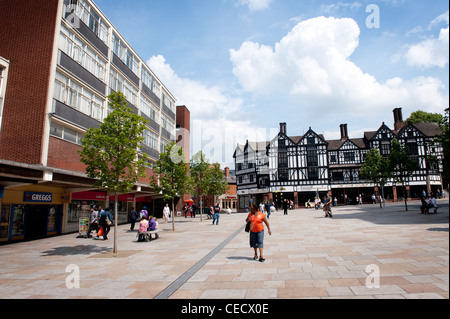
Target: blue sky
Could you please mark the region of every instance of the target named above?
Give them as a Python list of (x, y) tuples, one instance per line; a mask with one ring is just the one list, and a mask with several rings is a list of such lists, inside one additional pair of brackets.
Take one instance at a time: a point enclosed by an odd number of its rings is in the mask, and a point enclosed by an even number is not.
[(287, 122), (288, 135), (301, 135), (310, 128), (329, 139), (339, 138), (339, 124), (348, 124), (350, 138), (362, 137), (364, 131), (379, 129), (383, 121), (393, 127), (392, 109), (402, 106), (404, 119), (417, 110), (440, 113), (449, 106), (449, 6), (446, 0), (399, 0), (347, 1), (289, 0), (95, 0), (98, 6), (178, 100), (177, 104), (187, 105), (191, 112), (191, 152), (204, 151), (211, 160), (234, 167), (232, 155), (237, 143), (243, 143), (247, 140), (269, 140), (279, 131), (279, 122)]

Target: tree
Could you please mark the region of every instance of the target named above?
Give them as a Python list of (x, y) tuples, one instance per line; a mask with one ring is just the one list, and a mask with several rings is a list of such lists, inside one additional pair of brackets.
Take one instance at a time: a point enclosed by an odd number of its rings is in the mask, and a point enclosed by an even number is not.
[(418, 163), (415, 161), (409, 158), (409, 152), (407, 147), (401, 145), (397, 139), (392, 139), (392, 145), (390, 155), (388, 156), (389, 168), (393, 175), (394, 181), (401, 183), (402, 185), (406, 211), (408, 211), (406, 187), (406, 182), (408, 182), (410, 177), (414, 171), (418, 169)]
[(388, 180), (391, 175), (388, 168), (388, 163), (381, 155), (378, 149), (371, 149), (366, 156), (365, 162), (362, 166), (360, 172), (362, 177), (372, 182), (376, 185), (380, 187), (382, 191), (382, 200), (380, 203), (380, 207), (383, 207), (382, 203), (384, 203), (384, 187)]
[(175, 231), (175, 221), (174, 217), (175, 213), (175, 198), (180, 197), (184, 194), (190, 193), (192, 188), (191, 183), (191, 179), (189, 175), (189, 167), (186, 161), (183, 149), (174, 142), (166, 146), (166, 151), (160, 154), (160, 158), (159, 159), (154, 167), (154, 171), (156, 174), (151, 177), (150, 185), (157, 193), (161, 193), (165, 201), (172, 201), (172, 230)]
[[(109, 105), (112, 111), (105, 119), (99, 128), (92, 128), (88, 130), (82, 141), (83, 150), (79, 152), (81, 158), (81, 162), (86, 165), (86, 175), (90, 178), (95, 179), (94, 187), (107, 189), (109, 195), (114, 195), (115, 199), (114, 219), (116, 226), (118, 221), (118, 195), (128, 193), (136, 183), (139, 178), (145, 176), (146, 164), (146, 156), (144, 153), (139, 160), (138, 149), (143, 139), (143, 133), (146, 127), (147, 120), (140, 116), (134, 113), (132, 109), (127, 107), (125, 96), (120, 92), (108, 95)], [(114, 233), (114, 253), (117, 253), (117, 232), (115, 228)]]
[(204, 153), (200, 151), (192, 157), (190, 166), (192, 183), (193, 185), (193, 190), (194, 194), (200, 197), (200, 212), (201, 220), (202, 222), (203, 206), (203, 200), (204, 196), (208, 194), (209, 180), (208, 176), (210, 171), (210, 164)]
[(444, 120), (444, 116), (442, 114), (436, 113), (430, 113), (422, 111), (418, 110), (420, 111), (413, 112), (410, 116), (405, 122), (409, 122), (413, 124), (420, 123), (437, 123), (441, 124)]
[(208, 194), (218, 196), (224, 194), (228, 191), (229, 187), (224, 175), (221, 169), (220, 168), (220, 164), (216, 163), (211, 166), (210, 165), (209, 172), (208, 181), (209, 185), (208, 190)]

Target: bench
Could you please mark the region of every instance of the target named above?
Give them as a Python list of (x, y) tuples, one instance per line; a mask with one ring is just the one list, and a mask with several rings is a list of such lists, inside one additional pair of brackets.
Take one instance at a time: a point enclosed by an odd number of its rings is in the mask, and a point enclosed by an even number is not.
[(152, 235), (155, 235), (154, 241), (155, 240), (159, 238), (159, 230), (155, 230), (153, 231), (149, 231), (137, 234), (138, 241), (142, 241), (149, 242), (154, 239), (153, 238)]
[[(428, 208), (429, 214), (437, 214), (438, 212), (438, 208), (440, 207), (435, 206), (437, 207), (430, 207), (429, 210)], [(431, 208), (433, 211), (433, 213), (430, 213)]]

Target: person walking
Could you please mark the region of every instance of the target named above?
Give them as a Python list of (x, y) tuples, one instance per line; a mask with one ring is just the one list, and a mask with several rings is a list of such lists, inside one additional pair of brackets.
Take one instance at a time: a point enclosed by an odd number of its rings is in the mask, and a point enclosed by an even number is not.
[(331, 209), (332, 201), (332, 197), (329, 195), (325, 196), (324, 197), (323, 209), (325, 213), (325, 217), (330, 217), (330, 218), (334, 217), (332, 215)]
[(131, 221), (130, 230), (133, 231), (134, 231), (135, 224), (137, 220), (138, 214), (134, 207), (133, 207), (130, 213), (130, 223)]
[(265, 223), (267, 227), (269, 235), (272, 235), (269, 222), (264, 214), (259, 210), (257, 205), (253, 205), (249, 214), (246, 220), (247, 223), (250, 223), (250, 247), (254, 249), (254, 260), (258, 260), (258, 248), (259, 250), (259, 262), (264, 262), (265, 261), (263, 253), (264, 243), (264, 227), (263, 223)]
[(283, 202), (283, 205), (284, 215), (288, 215), (288, 204), (289, 206), (288, 201), (286, 198)]
[(185, 218), (187, 218), (187, 216), (189, 213), (189, 209), (188, 205), (184, 204), (186, 205), (184, 205), (182, 210)]
[(214, 225), (215, 221), (217, 226), (219, 224), (220, 214), (220, 207), (218, 202), (215, 207), (214, 205), (213, 216), (213, 220), (212, 224)]
[(166, 224), (169, 220), (170, 216), (170, 211), (169, 204), (165, 204), (167, 205), (163, 208), (163, 214), (165, 221)]
[(104, 211), (103, 209), (99, 215), (99, 224), (103, 229), (104, 233), (103, 238), (104, 240), (108, 240), (107, 236), (110, 231), (110, 228), (111, 226), (114, 222), (114, 218), (111, 213), (110, 210), (110, 208), (106, 208)]
[(93, 231), (97, 232), (99, 227), (99, 215), (98, 211), (93, 208), (95, 207), (91, 207), (90, 212), (91, 210), (90, 222), (89, 227), (87, 233), (87, 238), (91, 238), (91, 232)]

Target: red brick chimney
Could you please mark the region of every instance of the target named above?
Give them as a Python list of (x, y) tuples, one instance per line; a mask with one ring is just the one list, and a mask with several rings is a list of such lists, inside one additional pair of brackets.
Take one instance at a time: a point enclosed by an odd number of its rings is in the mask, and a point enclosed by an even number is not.
[(397, 108), (393, 110), (394, 116), (394, 130), (397, 131), (398, 131), (405, 126), (405, 124), (403, 120), (402, 109), (403, 108)]
[(225, 175), (225, 177), (230, 177), (230, 171), (229, 167), (225, 167), (224, 173)]

